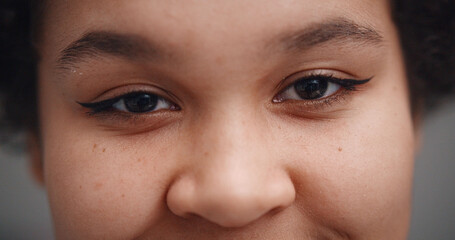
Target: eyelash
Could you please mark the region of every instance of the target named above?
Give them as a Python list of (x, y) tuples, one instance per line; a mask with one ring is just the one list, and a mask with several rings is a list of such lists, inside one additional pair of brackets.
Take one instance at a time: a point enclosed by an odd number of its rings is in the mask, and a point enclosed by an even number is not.
[[(337, 78), (332, 75), (316, 74), (310, 75), (299, 78), (288, 85), (275, 96), (272, 101), (274, 103), (283, 103), (287, 101), (300, 102), (310, 107), (317, 108), (331, 105), (334, 103), (343, 99), (345, 95), (349, 94), (357, 90), (357, 85), (361, 85), (366, 83), (370, 81), (373, 77), (361, 80), (352, 79), (344, 78)], [(294, 87), (298, 83), (302, 81), (308, 81), (311, 80), (318, 80), (325, 81), (328, 83), (336, 84), (341, 87), (334, 93), (324, 97), (313, 99), (304, 99), (300, 100), (292, 99), (283, 99), (282, 95), (285, 91), (289, 90)]]
[(153, 110), (146, 112), (140, 112), (138, 113), (122, 111), (115, 108), (115, 105), (123, 102), (123, 106), (126, 98), (143, 94), (158, 98), (157, 99), (157, 106), (161, 102), (167, 102), (170, 106), (169, 110), (175, 111), (180, 109), (180, 107), (172, 102), (156, 94), (144, 91), (139, 91), (135, 92), (132, 92), (125, 94), (109, 99), (97, 102), (91, 103), (76, 102), (83, 107), (91, 110), (87, 113), (92, 116), (94, 115), (110, 113), (114, 113), (125, 116), (125, 115), (142, 114), (153, 112), (160, 110)]
[[(364, 84), (370, 81), (372, 78), (361, 80), (336, 78), (331, 75), (314, 74), (299, 78), (288, 85), (273, 98), (273, 103), (282, 103), (288, 101), (303, 103), (306, 106), (316, 108), (318, 107), (329, 106), (343, 98), (347, 94), (357, 89), (356, 86)], [(128, 112), (115, 109), (115, 105), (117, 105), (122, 101), (124, 102), (126, 98), (139, 95), (144, 94), (157, 98), (158, 103), (161, 101), (169, 104), (170, 106), (167, 110), (175, 111), (180, 110), (180, 107), (172, 102), (156, 94), (144, 91), (140, 91), (136, 92), (132, 92), (109, 99), (97, 102), (91, 103), (76, 102), (83, 107), (91, 110), (87, 113), (90, 115), (114, 115), (125, 117), (132, 117), (136, 115), (156, 112), (161, 109), (144, 112)], [(336, 92), (325, 97), (314, 99), (304, 99), (300, 100), (292, 99), (281, 99), (284, 92), (294, 87), (298, 83), (302, 81), (308, 81), (310, 80), (318, 80), (333, 84), (337, 84), (341, 87)]]

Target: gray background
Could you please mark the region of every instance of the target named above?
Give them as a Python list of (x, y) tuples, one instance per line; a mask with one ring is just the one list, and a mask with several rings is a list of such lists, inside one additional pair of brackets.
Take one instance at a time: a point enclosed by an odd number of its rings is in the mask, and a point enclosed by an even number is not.
[[(414, 190), (413, 217), (411, 224), (410, 240), (455, 240), (455, 173), (455, 103), (445, 106), (426, 118), (423, 129), (423, 141), (421, 151), (416, 161), (416, 166)], [(0, 239), (52, 239), (52, 229), (46, 197), (44, 190), (35, 183), (30, 176), (25, 156), (13, 157), (5, 151), (5, 146), (0, 146)]]

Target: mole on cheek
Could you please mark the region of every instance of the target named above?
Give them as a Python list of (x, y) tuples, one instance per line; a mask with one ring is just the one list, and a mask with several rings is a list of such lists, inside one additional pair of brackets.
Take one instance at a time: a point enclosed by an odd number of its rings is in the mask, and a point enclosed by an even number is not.
[(97, 146), (96, 142), (93, 146), (92, 151), (93, 153), (97, 147)]
[(343, 149), (340, 147), (338, 149), (339, 152), (342, 152)]

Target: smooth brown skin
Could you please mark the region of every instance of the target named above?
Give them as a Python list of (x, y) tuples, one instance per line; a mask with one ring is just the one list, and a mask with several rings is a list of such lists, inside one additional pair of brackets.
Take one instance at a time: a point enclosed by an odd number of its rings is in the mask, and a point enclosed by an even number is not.
[[(392, 22), (387, 1), (371, 0), (301, 0), (259, 1), (81, 0), (50, 0), (44, 18), (43, 34), (39, 47), (41, 54), (39, 86), (42, 153), (44, 183), (48, 193), (57, 239), (396, 239), (406, 239), (409, 221), (413, 163), (416, 141), (410, 110), (404, 68), (396, 30)], [(148, 58), (133, 56), (126, 58), (107, 54), (88, 57), (70, 64), (58, 61), (61, 51), (90, 31), (109, 31), (125, 35), (135, 35), (158, 46), (164, 55)], [(274, 97), (299, 76), (322, 72), (341, 78), (365, 79), (373, 76), (370, 82), (328, 104), (299, 100), (273, 102)], [(158, 112), (134, 115), (86, 115), (87, 110), (76, 102), (94, 102), (111, 98), (135, 90), (147, 90), (163, 96), (181, 107), (179, 111), (162, 110)], [(341, 18), (373, 29), (382, 36), (382, 43), (367, 42), (351, 37), (290, 49), (283, 43), (292, 32), (309, 32), (315, 26)]]

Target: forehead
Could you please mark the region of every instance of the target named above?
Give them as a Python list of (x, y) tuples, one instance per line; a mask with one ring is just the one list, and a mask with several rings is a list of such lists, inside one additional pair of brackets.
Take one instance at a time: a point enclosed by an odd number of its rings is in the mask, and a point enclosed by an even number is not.
[(213, 52), (217, 49), (226, 52), (233, 48), (241, 46), (249, 46), (243, 51), (255, 51), (250, 46), (264, 47), (281, 34), (326, 20), (341, 18), (348, 19), (360, 24), (370, 26), (381, 32), (386, 32), (389, 15), (388, 2), (384, 0), (329, 0), (325, 1), (305, 0), (284, 0), (242, 1), (238, 0), (228, 1), (217, 0), (213, 1), (128, 0), (81, 0), (75, 1), (56, 0), (48, 2), (45, 25), (45, 31), (51, 34), (52, 38), (58, 41), (49, 44), (60, 49), (66, 44), (89, 31), (98, 30), (108, 30), (132, 33), (164, 43), (177, 49), (181, 48), (190, 52), (194, 46), (203, 47)]

